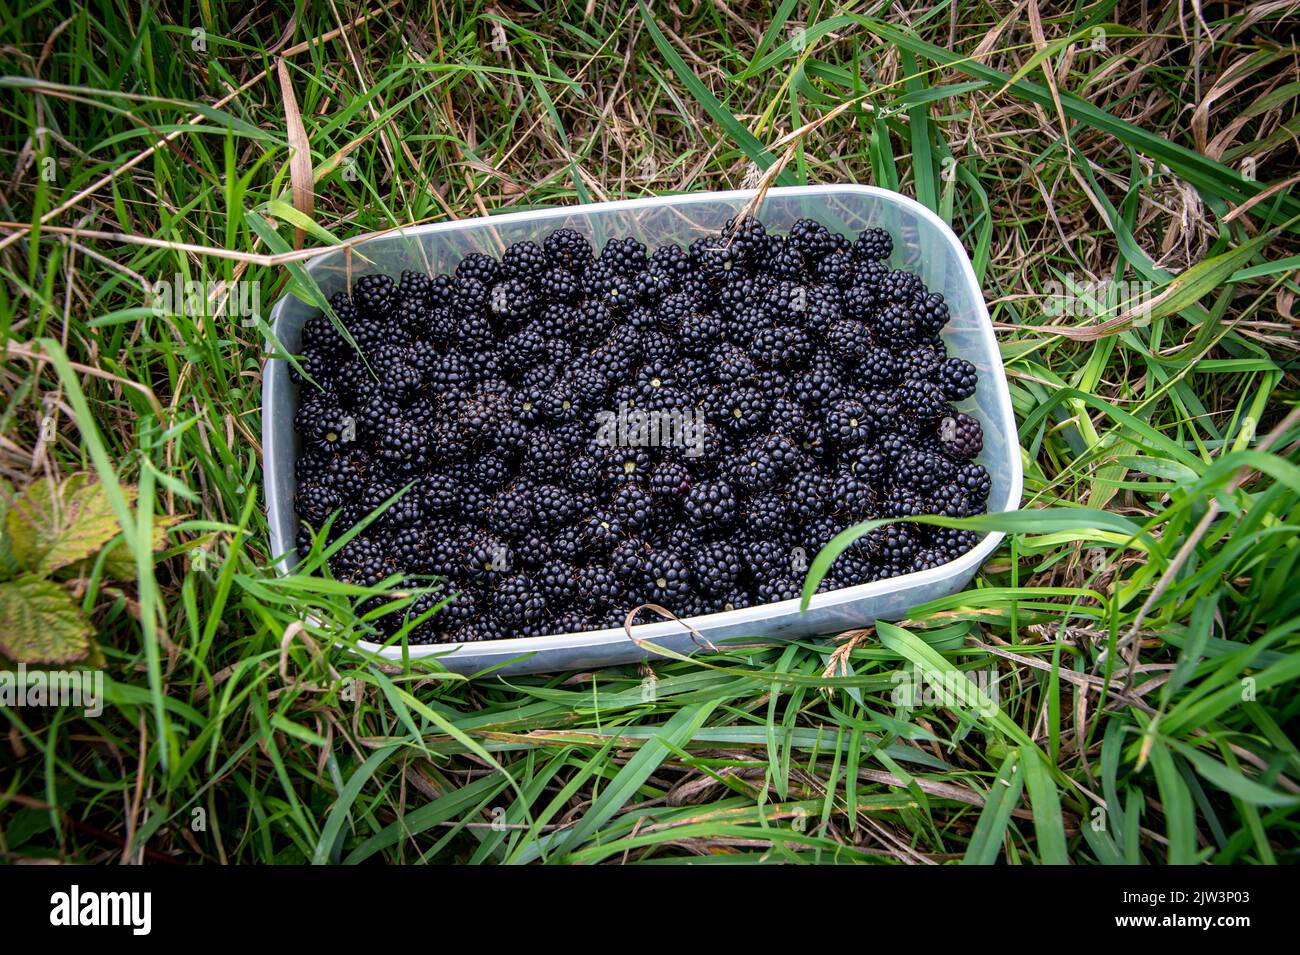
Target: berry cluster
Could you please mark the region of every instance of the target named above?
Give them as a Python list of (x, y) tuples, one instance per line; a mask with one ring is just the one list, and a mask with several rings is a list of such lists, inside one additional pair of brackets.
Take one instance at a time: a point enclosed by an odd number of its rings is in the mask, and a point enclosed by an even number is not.
[[(597, 255), (584, 236), (569, 228), (509, 246), (500, 257), (470, 253), (448, 274), (368, 275), (330, 301), (354, 348), (326, 316), (312, 317), (301, 333), (302, 400), (294, 422), (304, 448), (296, 466), (300, 553), (310, 545), (310, 526), (337, 537), (389, 501), (389, 506), (330, 559), (335, 577), (370, 587), (396, 573), (412, 584), (445, 579), (454, 598), (411, 632), (411, 642), (462, 642), (618, 627), (631, 609), (651, 602), (688, 616), (797, 597), (810, 560), (837, 532), (864, 519), (931, 514), (966, 517), (986, 510), (990, 474), (974, 460), (983, 446), (980, 422), (953, 407), (976, 391), (975, 366), (947, 352), (940, 337), (949, 309), (916, 275), (888, 267), (892, 237), (873, 228), (852, 240), (806, 218), (781, 237), (747, 217), (690, 244), (649, 250), (634, 238), (613, 239)], [(869, 533), (838, 558), (820, 587), (830, 590), (942, 565), (975, 545), (973, 533), (900, 522)], [(416, 600), (407, 613), (418, 618), (442, 601), (436, 592)]]

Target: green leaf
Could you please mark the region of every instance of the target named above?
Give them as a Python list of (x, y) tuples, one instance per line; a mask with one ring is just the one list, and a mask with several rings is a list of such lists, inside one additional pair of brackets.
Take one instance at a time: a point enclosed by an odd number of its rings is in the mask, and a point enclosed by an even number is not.
[(91, 625), (68, 593), (56, 583), (31, 574), (25, 574), (17, 578), (0, 584), (0, 650), (15, 661), (27, 663), (36, 662), (61, 663), (84, 659), (90, 652)]
[(1024, 774), (1018, 771), (1019, 750), (1010, 750), (1007, 755), (985, 799), (985, 804), (976, 825), (962, 863), (966, 865), (993, 865), (1001, 853), (1004, 834), (1014, 808), (1020, 797), (1023, 785)]
[[(46, 480), (37, 480), (19, 495), (5, 515), (5, 529), (16, 560), (22, 569), (44, 576), (59, 568), (95, 554), (121, 530), (102, 484), (89, 479), (89, 475), (80, 474), (69, 477), (58, 487)], [(134, 489), (124, 486), (128, 499), (134, 500)]]

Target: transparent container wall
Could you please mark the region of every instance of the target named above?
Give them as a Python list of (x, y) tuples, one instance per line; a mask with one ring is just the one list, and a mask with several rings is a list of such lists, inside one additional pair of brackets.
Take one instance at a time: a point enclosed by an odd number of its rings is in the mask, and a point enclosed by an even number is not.
[[(1018, 508), (1021, 490), (1020, 458), (1004, 372), (986, 310), (966, 254), (952, 232), (933, 214), (905, 196), (866, 186), (812, 186), (771, 189), (756, 214), (770, 231), (784, 232), (797, 220), (808, 216), (850, 236), (870, 226), (883, 227), (895, 237), (890, 266), (917, 272), (929, 288), (946, 296), (952, 318), (943, 333), (949, 352), (974, 362), (980, 375), (977, 393), (961, 406), (985, 424), (985, 447), (980, 459), (991, 474), (990, 511)], [(426, 226), (374, 238), (348, 251), (330, 251), (311, 261), (308, 270), (327, 297), (370, 272), (395, 275), (406, 269), (446, 273), (471, 251), (499, 255), (508, 244), (527, 239), (538, 241), (556, 228), (569, 227), (587, 236), (598, 250), (610, 238), (632, 235), (651, 248), (674, 242), (684, 246), (701, 235), (717, 231), (753, 197), (749, 192), (688, 195), (527, 212)], [(975, 551), (941, 568), (817, 596), (808, 613), (799, 615), (796, 601), (697, 617), (694, 625), (712, 641), (742, 636), (768, 637), (829, 632), (904, 614), (910, 606), (962, 589), (1001, 535), (989, 535)], [(284, 362), (271, 360), (264, 381), (264, 452), (272, 547), (287, 572), (294, 537), (293, 462), (299, 450), (291, 422), (298, 398)], [(524, 672), (628, 662), (645, 656), (620, 630), (511, 640), (459, 649), (443, 662), (466, 673), (526, 650), (537, 654), (509, 668)], [(275, 332), (290, 353), (298, 349), (300, 328), (316, 309), (287, 295), (272, 312)], [(685, 652), (694, 646), (679, 624), (653, 624), (635, 629), (655, 641)], [(412, 647), (412, 655), (446, 652), (447, 647)]]

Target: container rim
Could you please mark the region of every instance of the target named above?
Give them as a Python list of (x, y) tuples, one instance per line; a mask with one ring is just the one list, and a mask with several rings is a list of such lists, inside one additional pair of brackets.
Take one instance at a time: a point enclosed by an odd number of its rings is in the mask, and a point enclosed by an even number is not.
[[(311, 273), (329, 255), (358, 250), (366, 241), (393, 236), (408, 238), (457, 231), (476, 226), (506, 224), (559, 213), (576, 214), (616, 209), (627, 210), (704, 202), (746, 202), (758, 192), (752, 189), (696, 192), (564, 206), (548, 206), (487, 216), (398, 228), (369, 234), (341, 248), (328, 248), (300, 263)], [(968, 254), (951, 227), (930, 209), (906, 195), (876, 186), (857, 184), (822, 184), (801, 186), (771, 187), (764, 196), (867, 195), (901, 207), (931, 225), (947, 242), (969, 285), (975, 290), (976, 319), (991, 327), (991, 320)], [(940, 566), (896, 577), (812, 595), (808, 611), (924, 586), (976, 570), (999, 545), (1006, 533), (989, 531), (969, 552)], [(556, 647), (558, 636), (519, 637), (474, 644), (452, 643), (415, 646), (388, 646), (360, 640), (357, 647), (388, 660), (452, 657), (462, 646), (488, 669)], [(651, 643), (706, 621), (710, 627), (743, 627), (778, 614), (801, 614), (799, 598), (669, 621), (636, 625), (632, 629), (637, 641)], [(1018, 435), (1003, 362), (997, 360), (984, 374), (994, 376), (997, 420), (988, 422), (1008, 435)], [(1018, 511), (1023, 491), (1023, 471), (1017, 442), (1008, 442), (1009, 488), (996, 513)], [(624, 628), (608, 628), (563, 636), (564, 650), (594, 647), (630, 639)], [(274, 521), (270, 521), (269, 536), (277, 574), (290, 575), (289, 551), (293, 544), (283, 540)], [(286, 292), (271, 310), (271, 331), (277, 332), (283, 308), (292, 295)], [(263, 438), (264, 484), (269, 484), (272, 439)], [(262, 387), (263, 410), (269, 407), (273, 376), (264, 372)], [(757, 634), (753, 641), (767, 642)]]

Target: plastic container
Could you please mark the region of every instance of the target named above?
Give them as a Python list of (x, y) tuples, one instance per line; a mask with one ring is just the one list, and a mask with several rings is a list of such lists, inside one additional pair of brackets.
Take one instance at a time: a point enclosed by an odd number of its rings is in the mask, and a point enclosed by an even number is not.
[[(954, 232), (936, 215), (910, 198), (874, 186), (829, 185), (770, 189), (757, 214), (770, 231), (783, 231), (799, 218), (811, 216), (837, 231), (853, 234), (869, 226), (882, 226), (895, 237), (891, 266), (918, 272), (931, 290), (944, 293), (952, 318), (942, 334), (951, 353), (972, 361), (980, 372), (977, 393), (962, 406), (978, 416), (986, 428), (980, 460), (991, 474), (990, 512), (1016, 510), (1022, 494), (1022, 471), (1015, 423), (1003, 366), (983, 298), (968, 257)], [(598, 250), (607, 239), (631, 234), (652, 248), (672, 241), (684, 246), (700, 234), (717, 230), (752, 198), (753, 192), (739, 191), (641, 199), (521, 212), (417, 227), (379, 236), (346, 251), (328, 251), (309, 261), (307, 269), (327, 297), (371, 271), (396, 275), (404, 268), (449, 271), (470, 251), (498, 253), (508, 244), (525, 239), (537, 240), (558, 227), (573, 227), (588, 236)], [(806, 613), (792, 600), (690, 618), (690, 623), (711, 644), (831, 634), (882, 619), (901, 619), (915, 605), (961, 591), (1004, 535), (987, 534), (973, 550), (941, 567), (814, 596)], [(468, 674), (499, 665), (497, 672), (523, 673), (593, 668), (642, 660), (648, 655), (621, 628), (472, 644), (409, 647), (411, 657), (437, 655), (447, 669)], [(263, 450), (271, 549), (283, 574), (294, 564), (294, 463), (300, 447), (292, 425), (298, 389), (290, 380), (286, 361), (268, 360), (263, 385)], [(290, 353), (297, 353), (301, 326), (317, 310), (294, 296), (284, 296), (271, 312), (274, 331)], [(680, 623), (670, 621), (633, 627), (638, 638), (680, 653), (694, 653), (700, 645)], [(384, 657), (401, 658), (402, 647), (377, 648)]]

